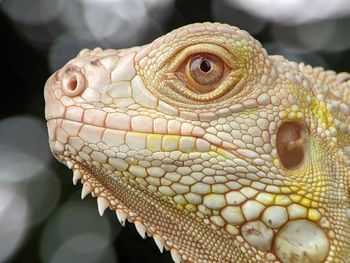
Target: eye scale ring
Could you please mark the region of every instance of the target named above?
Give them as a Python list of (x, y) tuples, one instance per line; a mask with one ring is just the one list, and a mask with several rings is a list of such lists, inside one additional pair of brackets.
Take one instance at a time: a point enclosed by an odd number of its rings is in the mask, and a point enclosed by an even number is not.
[[(171, 52), (166, 56), (159, 57), (159, 66), (157, 70), (152, 67), (148, 70), (141, 70), (140, 72), (144, 77), (144, 74), (150, 76), (149, 80), (145, 79), (143, 80), (148, 83), (151, 90), (159, 91), (164, 99), (169, 100), (170, 103), (181, 104), (186, 102), (187, 107), (197, 107), (205, 102), (215, 104), (222, 100), (233, 97), (243, 89), (239, 82), (244, 82), (247, 77), (243, 68), (243, 64), (241, 60), (237, 59), (235, 52), (222, 45), (222, 43), (202, 43), (200, 44), (186, 45), (175, 52)], [(208, 55), (214, 57), (215, 61), (219, 60), (219, 65), (223, 65), (222, 75), (218, 74), (213, 71), (214, 63), (213, 59), (206, 58), (201, 61), (205, 63), (198, 63), (198, 72), (202, 75), (207, 75), (212, 76), (212, 74), (221, 76), (217, 81), (210, 84), (204, 85), (195, 80), (191, 75), (190, 68), (191, 60), (199, 55), (203, 56)]]

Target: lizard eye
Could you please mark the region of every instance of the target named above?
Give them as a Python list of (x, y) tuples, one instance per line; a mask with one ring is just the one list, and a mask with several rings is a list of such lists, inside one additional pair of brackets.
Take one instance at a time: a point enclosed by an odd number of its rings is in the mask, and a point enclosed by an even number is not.
[(200, 93), (208, 92), (214, 89), (213, 85), (220, 80), (224, 72), (224, 62), (219, 58), (215, 56), (208, 54), (201, 54), (195, 56), (191, 58), (187, 64), (186, 71), (186, 76), (189, 82), (194, 89), (196, 91)]
[(236, 57), (230, 52), (224, 48), (218, 45), (208, 44), (201, 44), (187, 47), (177, 52), (171, 58), (167, 64), (163, 68), (166, 84), (171, 89), (165, 89), (167, 96), (175, 100), (180, 101), (189, 100), (196, 103), (200, 103), (205, 101), (210, 102), (225, 96), (229, 92), (235, 93), (239, 91), (235, 88), (236, 84), (242, 79), (242, 71)]
[(222, 59), (217, 56), (207, 53), (201, 53), (190, 56), (180, 68), (176, 72), (179, 78), (186, 84), (189, 89), (195, 93), (199, 94), (203, 94), (211, 92), (218, 88), (218, 87), (223, 81), (225, 76), (229, 73), (230, 69), (229, 68)]

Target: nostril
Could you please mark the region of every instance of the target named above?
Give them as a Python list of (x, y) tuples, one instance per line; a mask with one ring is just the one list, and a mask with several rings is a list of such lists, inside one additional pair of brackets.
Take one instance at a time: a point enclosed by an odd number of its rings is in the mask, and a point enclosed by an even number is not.
[(64, 75), (62, 82), (62, 88), (64, 93), (68, 96), (76, 96), (80, 94), (84, 89), (85, 85), (85, 78), (80, 72), (76, 71), (70, 71)]
[(71, 91), (75, 91), (75, 90), (77, 87), (77, 79), (75, 75), (71, 77), (67, 84), (67, 88), (71, 90)]

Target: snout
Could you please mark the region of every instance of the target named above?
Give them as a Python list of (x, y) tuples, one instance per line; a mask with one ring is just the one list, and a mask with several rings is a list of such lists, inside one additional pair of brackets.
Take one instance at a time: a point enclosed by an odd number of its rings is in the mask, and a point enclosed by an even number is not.
[(60, 100), (62, 96), (61, 84), (57, 77), (58, 73), (59, 72), (56, 72), (48, 79), (45, 85), (44, 91), (45, 105), (45, 117), (47, 121), (51, 120), (52, 119), (62, 118), (64, 113), (64, 106), (60, 101)]
[(62, 118), (64, 117), (65, 107), (69, 106), (72, 98), (80, 95), (86, 89), (87, 83), (86, 79), (79, 68), (70, 65), (54, 73), (47, 81), (45, 85), (44, 91), (45, 103), (45, 116), (48, 121), (52, 119)]

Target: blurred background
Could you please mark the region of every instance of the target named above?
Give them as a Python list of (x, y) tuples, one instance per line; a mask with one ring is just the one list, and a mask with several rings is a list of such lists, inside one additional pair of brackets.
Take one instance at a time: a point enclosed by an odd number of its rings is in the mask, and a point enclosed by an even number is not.
[(270, 54), (281, 54), (293, 61), (303, 61), (314, 66), (320, 66), (338, 71), (350, 71), (350, 6), (347, 0), (320, 1), (298, 0), (216, 0), (210, 1), (158, 0), (0, 0), (0, 29), (1, 34), (0, 49), (1, 74), (0, 149), (0, 262), (79, 262), (87, 263), (102, 262), (172, 262), (168, 252), (161, 254), (151, 238), (144, 240), (138, 236), (133, 224), (128, 224), (123, 231), (113, 212), (107, 210), (103, 218), (98, 215), (95, 199), (89, 196), (84, 201), (80, 200), (81, 185), (73, 186), (71, 172), (52, 158), (48, 147), (44, 114), (43, 87), (48, 76), (63, 65), (83, 48), (121, 48), (145, 44), (175, 28), (194, 22), (215, 21), (231, 24), (246, 30), (261, 42)]

